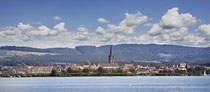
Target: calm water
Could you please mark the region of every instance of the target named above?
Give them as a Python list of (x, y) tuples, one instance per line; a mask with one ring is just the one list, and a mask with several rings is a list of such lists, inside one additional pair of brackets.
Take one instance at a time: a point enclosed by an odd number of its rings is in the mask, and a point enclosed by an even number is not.
[(152, 77), (68, 77), (38, 78), (0, 78), (0, 92), (155, 92), (206, 92), (210, 92), (210, 77), (202, 77), (204, 76), (196, 77), (154, 77), (150, 76)]

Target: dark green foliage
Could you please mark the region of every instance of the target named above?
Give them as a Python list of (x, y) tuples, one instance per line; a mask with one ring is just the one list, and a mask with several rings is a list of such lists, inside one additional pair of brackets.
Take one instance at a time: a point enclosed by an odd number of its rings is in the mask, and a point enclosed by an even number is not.
[(101, 67), (98, 68), (98, 73), (101, 74), (102, 73), (106, 73), (106, 70)]
[(85, 73), (90, 73), (90, 69), (88, 68), (84, 68), (83, 71)]
[(121, 68), (117, 68), (115, 71), (115, 73), (123, 73), (123, 69)]
[(206, 71), (205, 67), (196, 67), (193, 72), (196, 73), (203, 73), (204, 71), (205, 69)]
[(176, 68), (175, 73), (186, 73), (186, 71), (184, 70), (177, 69)]
[(56, 76), (57, 71), (54, 69), (52, 69), (51, 74), (51, 76)]
[(135, 67), (132, 67), (128, 70), (132, 73), (135, 73), (136, 75), (137, 71)]
[(61, 73), (65, 73), (64, 74), (68, 72), (65, 70), (61, 70)]
[(162, 70), (164, 71), (160, 71), (159, 73), (172, 73), (172, 71), (166, 70)]
[(70, 68), (68, 68), (67, 71), (67, 73), (73, 73), (73, 70)]
[(163, 64), (160, 64), (155, 67), (160, 68), (165, 68), (167, 66)]

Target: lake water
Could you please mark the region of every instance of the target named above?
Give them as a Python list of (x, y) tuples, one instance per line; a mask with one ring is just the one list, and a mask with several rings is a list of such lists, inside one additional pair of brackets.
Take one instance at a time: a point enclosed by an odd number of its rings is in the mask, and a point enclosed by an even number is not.
[(173, 77), (163, 76), (164, 77), (158, 76), (160, 77), (154, 76), (147, 76), (143, 77), (52, 77), (30, 78), (0, 78), (0, 92), (210, 92), (210, 77), (196, 76), (198, 77), (184, 76)]

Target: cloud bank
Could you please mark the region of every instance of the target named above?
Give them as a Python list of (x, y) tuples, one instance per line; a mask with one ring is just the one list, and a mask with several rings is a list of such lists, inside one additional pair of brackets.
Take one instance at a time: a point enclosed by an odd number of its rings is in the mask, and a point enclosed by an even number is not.
[[(35, 27), (29, 24), (25, 24), (21, 22), (15, 27), (0, 27), (0, 45), (13, 45), (28, 46), (45, 48), (54, 47), (72, 47), (80, 45), (101, 45), (110, 44), (131, 43), (135, 43), (142, 44), (146, 43), (167, 44), (183, 45), (192, 46), (210, 46), (210, 24), (202, 24), (197, 28), (193, 30), (195, 32), (189, 32), (189, 27), (194, 26), (198, 23), (198, 19), (190, 13), (179, 13), (179, 9), (176, 7), (170, 9), (164, 14), (158, 23), (149, 23), (150, 19), (148, 16), (144, 15), (139, 11), (135, 13), (125, 13), (125, 18), (117, 24), (112, 24), (107, 20), (103, 18), (99, 18), (97, 21), (102, 23), (106, 23), (106, 27), (98, 26), (94, 31), (90, 31), (85, 27), (78, 27), (76, 31), (69, 30), (65, 28), (65, 23), (61, 22), (57, 24), (52, 28), (42, 25)], [(132, 36), (140, 31), (136, 29), (139, 28), (138, 27), (148, 27), (150, 28), (146, 33), (138, 35)], [(62, 17), (56, 16), (52, 19), (61, 21)]]

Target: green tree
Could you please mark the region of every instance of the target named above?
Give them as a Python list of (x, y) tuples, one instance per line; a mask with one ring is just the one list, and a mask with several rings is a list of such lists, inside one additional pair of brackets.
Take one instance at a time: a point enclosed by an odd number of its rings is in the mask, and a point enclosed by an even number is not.
[(51, 76), (56, 76), (57, 71), (54, 69), (52, 69), (51, 74)]
[(90, 71), (90, 69), (88, 68), (84, 68), (83, 71), (85, 73), (89, 73)]
[(123, 73), (123, 69), (122, 68), (118, 68), (114, 71), (117, 73)]
[(67, 71), (67, 73), (73, 73), (73, 70), (70, 68), (68, 68)]
[(167, 66), (163, 64), (159, 64), (158, 66), (157, 64), (157, 68), (165, 68)]
[(105, 71), (105, 73), (112, 73), (112, 69), (104, 69)]
[(177, 69), (176, 68), (175, 73), (186, 73), (186, 71), (184, 70)]
[(98, 73), (106, 73), (105, 69), (104, 69), (101, 67), (98, 68)]
[(193, 73), (194, 69), (192, 68), (188, 68), (187, 71), (189, 73)]
[(205, 67), (197, 67), (194, 69), (194, 73), (198, 73), (202, 74), (205, 69)]
[(61, 73), (65, 73), (63, 74), (67, 73), (66, 70), (61, 70)]
[(132, 73), (137, 73), (137, 70), (133, 67), (132, 67), (128, 70)]

